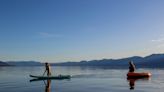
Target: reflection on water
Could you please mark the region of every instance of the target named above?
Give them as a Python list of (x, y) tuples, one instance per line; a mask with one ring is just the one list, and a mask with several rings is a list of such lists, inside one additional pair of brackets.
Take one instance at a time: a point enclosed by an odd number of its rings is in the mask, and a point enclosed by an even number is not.
[(50, 92), (51, 84), (51, 80), (47, 80), (47, 82), (45, 86), (45, 92)]
[(127, 78), (128, 82), (129, 80), (129, 85), (130, 89), (129, 87), (130, 90), (134, 90), (135, 86), (135, 82), (140, 80), (141, 81), (149, 81), (150, 79), (150, 77), (146, 77), (142, 78)]
[[(110, 69), (90, 68), (70, 67), (58, 67), (54, 66), (56, 67), (52, 67), (53, 73), (55, 75), (63, 74), (64, 75), (69, 75), (74, 76), (69, 81), (67, 80), (38, 80), (34, 79), (30, 81), (37, 81), (35, 82), (29, 82), (30, 79), (29, 74), (39, 75), (43, 73), (44, 69), (44, 67), (6, 67), (0, 68), (0, 92), (132, 92), (128, 89), (136, 89), (132, 91), (134, 92), (163, 92), (164, 88), (164, 81), (163, 83), (164, 77), (164, 69), (139, 69), (139, 71), (149, 71), (152, 73), (151, 80), (147, 79), (128, 79), (128, 81), (127, 82), (127, 77), (126, 75), (128, 71), (128, 69)], [(45, 85), (44, 82), (44, 81), (45, 81)]]
[(133, 79), (130, 79), (129, 82), (130, 90), (133, 90), (135, 85), (135, 81), (137, 80)]
[(38, 79), (34, 79), (30, 80), (30, 82), (43, 81), (45, 86), (45, 92), (51, 92), (51, 79), (44, 80)]

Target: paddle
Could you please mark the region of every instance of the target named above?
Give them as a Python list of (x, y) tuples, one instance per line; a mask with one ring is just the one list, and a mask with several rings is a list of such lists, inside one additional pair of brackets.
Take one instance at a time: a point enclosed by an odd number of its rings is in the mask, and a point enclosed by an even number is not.
[(45, 75), (46, 71), (46, 69), (43, 74), (43, 77)]

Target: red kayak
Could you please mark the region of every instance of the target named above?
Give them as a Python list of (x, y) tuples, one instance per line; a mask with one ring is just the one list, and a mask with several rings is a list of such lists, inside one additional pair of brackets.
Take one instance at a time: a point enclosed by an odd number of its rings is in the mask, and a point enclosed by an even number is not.
[(150, 77), (151, 75), (151, 73), (147, 72), (143, 72), (139, 73), (135, 72), (128, 72), (127, 77), (133, 78), (144, 77)]

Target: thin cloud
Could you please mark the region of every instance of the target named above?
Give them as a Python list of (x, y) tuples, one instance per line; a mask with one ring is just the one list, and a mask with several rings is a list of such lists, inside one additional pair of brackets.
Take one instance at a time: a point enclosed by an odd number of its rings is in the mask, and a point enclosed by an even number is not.
[(39, 32), (39, 34), (41, 37), (50, 38), (59, 38), (63, 36), (59, 34), (50, 33), (46, 32)]
[(160, 38), (155, 40), (150, 40), (153, 42), (163, 42), (164, 40), (164, 38)]

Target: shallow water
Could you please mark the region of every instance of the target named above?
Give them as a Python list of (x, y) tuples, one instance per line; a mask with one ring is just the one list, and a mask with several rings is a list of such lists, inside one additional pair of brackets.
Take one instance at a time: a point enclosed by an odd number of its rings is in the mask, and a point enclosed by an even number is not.
[(44, 70), (44, 67), (0, 67), (0, 92), (132, 92), (130, 91), (137, 92), (163, 92), (164, 88), (164, 69), (139, 69), (136, 71), (144, 71), (144, 72), (148, 71), (152, 73), (152, 77), (149, 79), (128, 80), (127, 79), (126, 77), (127, 69), (111, 69), (91, 67), (52, 67), (52, 74), (55, 75), (61, 74), (66, 75), (72, 75), (72, 78), (69, 80), (58, 80), (40, 81), (36, 81), (30, 82), (31, 78), (30, 79), (29, 74), (38, 75), (42, 75)]

